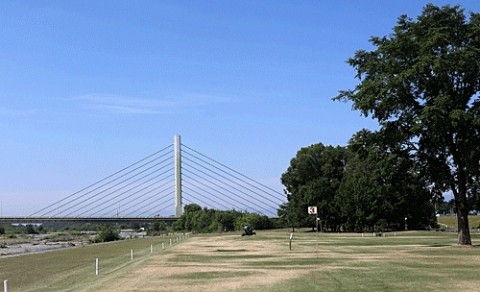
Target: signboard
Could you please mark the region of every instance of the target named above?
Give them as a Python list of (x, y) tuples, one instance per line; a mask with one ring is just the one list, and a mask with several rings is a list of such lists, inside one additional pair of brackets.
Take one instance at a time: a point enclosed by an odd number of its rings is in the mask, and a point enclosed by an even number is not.
[(308, 214), (311, 215), (316, 215), (317, 213), (317, 207), (315, 206), (309, 206), (308, 209)]

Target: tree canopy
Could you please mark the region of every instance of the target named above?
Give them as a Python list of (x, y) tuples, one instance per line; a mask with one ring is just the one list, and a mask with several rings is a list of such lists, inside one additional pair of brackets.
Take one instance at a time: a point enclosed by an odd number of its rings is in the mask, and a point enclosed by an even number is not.
[(407, 151), (381, 144), (380, 134), (362, 130), (352, 137), (348, 147), (325, 146), (321, 143), (302, 148), (292, 160), (288, 169), (282, 176), (282, 182), (285, 186), (288, 202), (279, 209), (279, 216), (293, 226), (314, 225), (315, 218), (307, 214), (307, 206), (317, 206), (317, 217), (321, 220), (323, 227), (333, 231), (358, 231), (382, 229), (388, 228), (394, 230), (404, 229), (406, 216), (410, 227), (419, 228), (432, 225), (435, 218), (431, 192), (417, 170), (416, 165)]
[(468, 16), (459, 6), (449, 6), (439, 7), (432, 5), (427, 5), (420, 16), (414, 20), (405, 15), (400, 16), (392, 34), (382, 37), (372, 37), (371, 42), (376, 49), (371, 51), (359, 50), (347, 61), (356, 70), (359, 83), (353, 90), (341, 90), (336, 100), (353, 101), (353, 108), (378, 120), (381, 131), (385, 137), (393, 137), (401, 143), (401, 147), (413, 156), (415, 162), (420, 166), (418, 170), (430, 183), (430, 189), (438, 191), (451, 191), (454, 195), (457, 212), (459, 236), (458, 243), (464, 245), (471, 245), (468, 218), (468, 197), (477, 196), (479, 179), (480, 141), (480, 14), (471, 12)]
[[(289, 212), (297, 215), (289, 220), (295, 220), (302, 225), (315, 219), (304, 215), (308, 206), (317, 206), (318, 217), (333, 224), (336, 229), (339, 225), (339, 211), (335, 209), (335, 205), (331, 204), (334, 199), (334, 195), (340, 184), (343, 174), (343, 170), (345, 166), (345, 157), (344, 148), (339, 147), (335, 148), (331, 146), (327, 147), (320, 143), (299, 150), (296, 157), (291, 160), (290, 166), (287, 171), (283, 174), (281, 180), (286, 188), (287, 194)], [(285, 216), (281, 211), (280, 215)]]

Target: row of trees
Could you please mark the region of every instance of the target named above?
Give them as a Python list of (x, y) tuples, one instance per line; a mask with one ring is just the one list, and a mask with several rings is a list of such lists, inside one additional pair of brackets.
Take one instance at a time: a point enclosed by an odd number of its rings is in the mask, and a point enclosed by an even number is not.
[[(325, 146), (321, 143), (302, 148), (292, 160), (288, 169), (281, 178), (287, 192), (288, 202), (280, 207), (279, 216), (293, 226), (302, 226), (315, 224), (316, 216), (321, 220), (322, 227), (334, 231), (344, 230), (349, 231), (373, 230), (379, 228), (404, 229), (406, 223), (412, 228), (422, 228), (433, 225), (436, 219), (432, 193), (418, 166), (407, 150), (380, 143), (382, 139), (379, 133), (362, 130), (351, 139), (347, 147)], [(312, 217), (307, 214), (307, 206), (317, 206), (318, 215)]]
[(175, 230), (201, 232), (216, 232), (227, 231), (242, 230), (245, 225), (249, 226), (254, 229), (270, 229), (275, 227), (275, 222), (266, 216), (261, 215), (254, 213), (239, 212), (234, 210), (230, 211), (226, 211), (204, 208), (202, 209), (198, 204), (189, 204), (184, 207), (184, 214), (173, 224), (172, 228)]
[(10, 225), (0, 225), (0, 235), (9, 234), (37, 234), (45, 232), (45, 231), (42, 225), (41, 225), (37, 227), (33, 225), (30, 224), (25, 226), (21, 225), (16, 226)]
[(297, 210), (304, 210), (306, 204), (315, 204), (319, 206), (321, 216), (335, 229), (342, 223), (350, 229), (371, 226), (379, 217), (395, 224), (401, 224), (404, 215), (414, 223), (427, 223), (431, 208), (429, 199), (445, 192), (451, 192), (454, 198), (458, 224), (458, 244), (471, 245), (468, 216), (471, 201), (479, 197), (480, 165), (480, 14), (471, 12), (468, 17), (460, 6), (449, 6), (439, 7), (429, 4), (423, 10), (420, 16), (414, 20), (405, 15), (400, 16), (391, 34), (383, 37), (371, 37), (371, 43), (375, 49), (371, 51), (359, 50), (347, 61), (355, 70), (359, 82), (354, 89), (341, 91), (334, 99), (353, 103), (353, 108), (377, 120), (381, 129), (376, 133), (359, 132), (352, 139), (347, 149), (316, 145), (302, 150), (282, 178), (288, 192), (289, 201), (279, 212), (293, 222), (304, 219)]

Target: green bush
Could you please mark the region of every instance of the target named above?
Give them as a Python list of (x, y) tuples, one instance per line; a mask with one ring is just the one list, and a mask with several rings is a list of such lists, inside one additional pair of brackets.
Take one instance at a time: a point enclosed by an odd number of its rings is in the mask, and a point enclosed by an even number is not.
[(275, 226), (274, 225), (273, 221), (266, 216), (261, 215), (254, 213), (246, 213), (241, 217), (237, 218), (236, 223), (235, 221), (237, 230), (242, 230), (244, 226), (248, 226), (253, 229), (260, 230), (264, 230), (271, 229)]
[(161, 221), (157, 221), (153, 223), (152, 227), (147, 229), (147, 235), (152, 236), (158, 236), (164, 234), (168, 234), (167, 226), (165, 222)]
[(110, 225), (103, 225), (98, 228), (98, 233), (94, 240), (92, 241), (95, 243), (106, 242), (115, 241), (120, 239), (120, 236), (118, 231), (114, 226)]
[(29, 224), (27, 225), (26, 225), (25, 229), (25, 233), (28, 234), (38, 234), (38, 232), (33, 225)]

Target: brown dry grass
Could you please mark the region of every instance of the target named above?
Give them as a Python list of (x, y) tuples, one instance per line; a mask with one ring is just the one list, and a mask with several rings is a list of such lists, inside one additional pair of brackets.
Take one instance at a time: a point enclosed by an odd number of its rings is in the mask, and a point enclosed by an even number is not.
[[(252, 237), (242, 237), (238, 235), (196, 236), (164, 251), (147, 257), (113, 273), (99, 277), (97, 281), (83, 291), (301, 291), (315, 289), (319, 287), (328, 288), (324, 291), (372, 291), (406, 290), (411, 291), (437, 291), (444, 288), (450, 291), (468, 290), (473, 291), (480, 289), (480, 285), (471, 267), (476, 267), (480, 259), (477, 248), (467, 249), (454, 247), (455, 236), (413, 236), (408, 233), (392, 238), (360, 238), (356, 235), (330, 235), (298, 234), (299, 238), (294, 239), (293, 250), (289, 250), (287, 231)], [(313, 282), (311, 286), (302, 286), (306, 282)]]
[(244, 238), (240, 240), (238, 235), (211, 237), (195, 237), (174, 247), (167, 253), (155, 255), (140, 263), (135, 268), (122, 271), (120, 275), (115, 275), (113, 283), (109, 277), (98, 283), (94, 289), (100, 291), (221, 291), (250, 290), (260, 286), (267, 285), (303, 275), (311, 270), (272, 268), (256, 266), (256, 264), (266, 259), (274, 261), (284, 261), (289, 252), (286, 242), (263, 241), (249, 240), (251, 238)]

